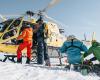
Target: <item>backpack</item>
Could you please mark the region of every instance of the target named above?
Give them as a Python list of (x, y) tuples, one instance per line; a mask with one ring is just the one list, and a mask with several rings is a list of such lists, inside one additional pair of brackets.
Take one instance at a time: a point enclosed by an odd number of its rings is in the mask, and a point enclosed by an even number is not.
[[(66, 50), (71, 47), (77, 48), (81, 50), (82, 50), (81, 47), (82, 46), (75, 46), (73, 43), (74, 40), (72, 38), (71, 43), (71, 45), (66, 48)], [(82, 45), (82, 44), (81, 43), (81, 45)]]
[(46, 23), (43, 24), (44, 28), (44, 39), (50, 38), (49, 37), (48, 26)]

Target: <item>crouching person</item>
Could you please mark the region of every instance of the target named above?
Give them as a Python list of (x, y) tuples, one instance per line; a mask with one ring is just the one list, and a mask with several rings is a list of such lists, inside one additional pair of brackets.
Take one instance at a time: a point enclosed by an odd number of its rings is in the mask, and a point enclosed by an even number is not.
[(100, 43), (95, 40), (93, 40), (92, 43), (92, 45), (89, 49), (87, 53), (88, 54), (84, 54), (84, 58), (92, 54), (95, 56), (90, 59), (91, 60), (86, 60), (89, 62), (97, 60), (100, 62)]
[(26, 48), (27, 48), (27, 58), (26, 63), (29, 64), (31, 59), (31, 51), (32, 43), (33, 29), (29, 26), (31, 25), (26, 25), (23, 30), (21, 34), (22, 35), (19, 35), (17, 39), (19, 39), (17, 40), (23, 39), (23, 42), (19, 44), (17, 52), (17, 61), (18, 63), (22, 63), (22, 50)]
[(68, 61), (69, 64), (73, 64), (74, 65), (83, 63), (82, 62), (82, 56), (81, 51), (86, 52), (87, 52), (87, 47), (73, 35), (69, 35), (71, 36), (68, 36), (66, 41), (65, 41), (60, 49), (61, 54), (62, 53), (66, 53)]

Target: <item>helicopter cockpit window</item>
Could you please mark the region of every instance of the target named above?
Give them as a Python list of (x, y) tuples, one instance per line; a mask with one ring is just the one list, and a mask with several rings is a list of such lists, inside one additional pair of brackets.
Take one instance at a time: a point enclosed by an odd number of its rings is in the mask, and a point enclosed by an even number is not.
[(12, 29), (14, 30), (11, 30), (7, 32), (4, 34), (3, 39), (8, 39), (8, 38), (13, 36), (17, 34), (17, 29)]
[(6, 39), (8, 36), (11, 37), (17, 34), (17, 28), (20, 23), (20, 20), (15, 20), (14, 23), (12, 19), (11, 23), (12, 21), (13, 23), (11, 25), (8, 29), (8, 32), (5, 33), (3, 39)]
[(3, 40), (9, 39), (6, 43), (12, 44), (16, 44), (16, 38), (11, 39), (11, 37), (12, 37), (17, 34), (17, 29), (12, 29), (14, 30), (11, 30), (7, 32), (3, 35)]
[(14, 23), (12, 19), (13, 24), (12, 22), (11, 26), (8, 28), (8, 30), (13, 29), (17, 27), (18, 27), (19, 23), (20, 25), (20, 20), (15, 20)]
[[(11, 37), (14, 37), (18, 33), (18, 28), (17, 27), (19, 27), (18, 25), (20, 24), (21, 21), (20, 20), (15, 20), (15, 21), (12, 20), (10, 21), (10, 24), (8, 25), (9, 28), (7, 30), (4, 34), (2, 38), (3, 40), (9, 39), (10, 41), (7, 42), (10, 42), (11, 44), (15, 44), (16, 43), (16, 39), (15, 38), (11, 39)], [(11, 24), (11, 25), (10, 25)], [(10, 25), (10, 26), (9, 25)]]
[(4, 32), (7, 27), (8, 27), (11, 22), (11, 20), (7, 20), (7, 21), (0, 23), (0, 32)]
[[(4, 33), (2, 36), (2, 39), (5, 40), (7, 39), (8, 40), (7, 43), (16, 44), (16, 34), (18, 34), (18, 32), (21, 33), (25, 26), (30, 25), (32, 27), (35, 25), (31, 23), (26, 21), (23, 21), (22, 26), (19, 32), (18, 29), (20, 28), (17, 28), (21, 26), (19, 26), (21, 22), (21, 20), (20, 19), (12, 20), (14, 19), (7, 21), (6, 21), (1, 24), (5, 24), (3, 26), (4, 29), (5, 27), (4, 31), (3, 29)], [(6, 30), (6, 31), (5, 32), (5, 30)]]

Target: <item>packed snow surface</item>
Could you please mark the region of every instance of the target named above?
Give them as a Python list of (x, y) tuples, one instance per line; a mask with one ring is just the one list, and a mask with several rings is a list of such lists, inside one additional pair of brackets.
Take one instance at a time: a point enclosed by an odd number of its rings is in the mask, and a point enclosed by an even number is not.
[(47, 67), (39, 65), (33, 64), (29, 65), (27, 64), (23, 64), (11, 63), (7, 62), (3, 63), (5, 62), (0, 62), (0, 80), (100, 80), (100, 77), (99, 77), (94, 74), (90, 74), (86, 76), (81, 75), (79, 72), (70, 71), (66, 71), (63, 67), (51, 66), (53, 67)]

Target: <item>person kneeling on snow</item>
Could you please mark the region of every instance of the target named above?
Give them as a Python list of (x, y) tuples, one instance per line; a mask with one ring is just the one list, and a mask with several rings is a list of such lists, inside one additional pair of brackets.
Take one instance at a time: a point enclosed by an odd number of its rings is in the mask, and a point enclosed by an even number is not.
[(74, 35), (70, 35), (66, 38), (68, 39), (65, 41), (60, 49), (61, 54), (62, 53), (66, 53), (68, 61), (69, 64), (73, 64), (73, 65), (77, 64), (81, 64), (82, 62), (82, 56), (81, 51), (86, 52), (88, 51), (87, 47), (80, 41), (76, 38), (75, 37)]
[(89, 62), (97, 60), (100, 62), (100, 43), (99, 43), (95, 40), (93, 40), (92, 43), (92, 45), (89, 49), (87, 53), (88, 54), (84, 54), (84, 58), (88, 56), (93, 53), (94, 57), (89, 60), (86, 61), (91, 61)]

